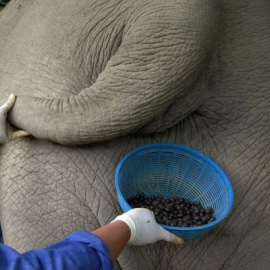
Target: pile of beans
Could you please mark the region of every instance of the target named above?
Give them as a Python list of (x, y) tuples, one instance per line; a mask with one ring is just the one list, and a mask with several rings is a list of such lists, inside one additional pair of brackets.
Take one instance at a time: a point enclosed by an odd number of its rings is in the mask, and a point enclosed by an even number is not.
[(177, 227), (195, 227), (200, 226), (211, 223), (216, 220), (213, 216), (213, 208), (208, 208), (204, 209), (200, 202), (192, 202), (185, 199), (176, 197), (170, 198), (165, 198), (161, 195), (148, 197), (143, 193), (138, 193), (137, 195), (128, 199), (127, 201), (132, 208), (146, 208), (150, 210), (154, 213), (156, 221), (161, 224)]

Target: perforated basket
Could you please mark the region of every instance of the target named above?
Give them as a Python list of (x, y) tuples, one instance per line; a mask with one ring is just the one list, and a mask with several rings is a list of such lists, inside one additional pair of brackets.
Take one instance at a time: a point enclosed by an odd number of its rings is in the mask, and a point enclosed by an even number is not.
[(160, 194), (167, 198), (178, 196), (193, 201), (199, 201), (205, 207), (213, 207), (214, 213), (215, 221), (209, 224), (197, 227), (175, 227), (162, 225), (164, 228), (186, 240), (194, 239), (207, 233), (227, 216), (231, 209), (233, 204), (233, 190), (229, 180), (225, 174), (216, 163), (201, 153), (184, 146), (173, 144), (151, 144), (139, 148), (126, 155), (121, 161), (117, 167), (115, 178), (115, 184), (120, 205), (124, 212), (132, 209), (126, 200), (139, 192), (143, 192), (148, 196), (155, 196)]

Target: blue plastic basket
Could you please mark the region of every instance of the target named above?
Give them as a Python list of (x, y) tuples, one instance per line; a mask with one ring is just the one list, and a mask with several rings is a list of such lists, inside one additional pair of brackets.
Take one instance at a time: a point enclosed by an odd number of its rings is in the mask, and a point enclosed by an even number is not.
[(175, 196), (184, 198), (193, 201), (199, 201), (205, 207), (213, 207), (214, 213), (215, 221), (209, 224), (197, 227), (175, 227), (162, 225), (164, 228), (186, 240), (190, 240), (201, 236), (207, 233), (227, 216), (231, 209), (233, 204), (233, 190), (228, 178), (219, 166), (206, 156), (197, 151), (184, 146), (165, 143), (167, 144), (151, 144), (136, 149), (125, 156), (121, 161), (117, 167), (115, 179), (115, 184), (120, 205), (124, 212), (132, 209), (126, 200), (139, 192), (143, 192), (148, 196), (155, 196), (160, 194), (167, 198)]

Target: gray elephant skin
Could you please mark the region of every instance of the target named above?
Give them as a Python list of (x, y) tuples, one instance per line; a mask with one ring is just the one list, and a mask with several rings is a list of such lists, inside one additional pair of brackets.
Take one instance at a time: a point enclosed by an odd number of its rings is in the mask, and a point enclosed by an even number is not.
[(169, 142), (183, 144), (203, 152), (217, 162), (225, 171), (231, 180), (235, 194), (234, 206), (230, 216), (208, 235), (179, 247), (164, 242), (140, 247), (126, 247), (116, 264), (116, 269), (270, 269), (270, 205), (268, 201), (270, 193), (270, 26), (270, 2), (266, 0), (226, 0), (222, 1), (206, 0), (139, 1), (131, 0), (70, 1), (12, 0), (0, 14), (0, 100), (2, 105), (12, 91), (17, 95), (17, 101), (9, 116), (9, 122), (16, 127), (30, 132), (33, 136), (15, 140), (0, 147), (0, 217), (5, 243), (22, 252), (35, 248), (42, 248), (62, 239), (70, 233), (77, 230), (91, 231), (109, 222), (121, 212), (114, 187), (114, 172), (119, 161), (128, 152), (139, 146), (153, 142)]

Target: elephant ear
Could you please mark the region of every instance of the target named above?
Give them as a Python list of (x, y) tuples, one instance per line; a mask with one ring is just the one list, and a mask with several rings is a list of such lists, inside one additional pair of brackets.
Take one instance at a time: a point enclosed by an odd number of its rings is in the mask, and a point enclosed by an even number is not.
[(95, 83), (88, 88), (84, 89), (78, 94), (67, 97), (51, 99), (37, 98), (26, 96), (18, 96), (17, 101), (9, 116), (11, 123), (17, 127), (27, 131), (37, 138), (48, 139), (63, 144), (69, 145), (84, 144), (112, 139), (138, 130), (164, 113), (177, 97), (178, 103), (193, 98), (194, 94), (190, 95), (190, 90), (207, 66), (217, 32), (219, 17), (218, 7), (211, 1), (172, 1), (164, 3), (166, 1), (158, 1), (154, 5), (137, 8), (129, 19), (126, 29), (124, 30), (122, 42), (118, 49), (108, 62), (104, 70), (98, 77)]

